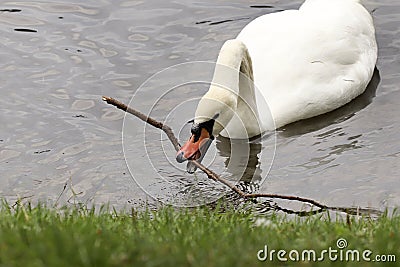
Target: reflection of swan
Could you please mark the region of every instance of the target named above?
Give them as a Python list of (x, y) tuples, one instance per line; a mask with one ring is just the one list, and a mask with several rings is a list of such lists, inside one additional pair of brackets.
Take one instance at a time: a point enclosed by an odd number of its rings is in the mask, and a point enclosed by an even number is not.
[(225, 158), (225, 166), (228, 173), (235, 177), (240, 177), (242, 182), (257, 182), (261, 180), (261, 170), (259, 164), (259, 153), (261, 153), (262, 148), (262, 144), (256, 141), (250, 143), (246, 140), (232, 140), (221, 136), (217, 138), (216, 145), (220, 155)]
[[(377, 48), (373, 23), (371, 16), (357, 0), (306, 0), (299, 10), (290, 10), (261, 16), (248, 24), (240, 33), (236, 39), (226, 41), (219, 54), (212, 84), (209, 90), (199, 102), (191, 131), (193, 135), (177, 154), (177, 160), (181, 162), (187, 159), (201, 160), (213, 137), (219, 134), (233, 138), (248, 138), (293, 122), (326, 113), (346, 104), (364, 91), (372, 76), (377, 58)], [(253, 81), (259, 90), (254, 90)]]

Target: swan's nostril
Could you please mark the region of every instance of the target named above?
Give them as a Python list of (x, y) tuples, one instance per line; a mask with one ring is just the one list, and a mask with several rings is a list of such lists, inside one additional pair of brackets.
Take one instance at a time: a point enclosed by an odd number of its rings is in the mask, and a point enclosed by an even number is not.
[(182, 151), (178, 152), (178, 153), (176, 157), (177, 162), (180, 163), (181, 163), (187, 160), (188, 159), (184, 157), (184, 153), (185, 152)]

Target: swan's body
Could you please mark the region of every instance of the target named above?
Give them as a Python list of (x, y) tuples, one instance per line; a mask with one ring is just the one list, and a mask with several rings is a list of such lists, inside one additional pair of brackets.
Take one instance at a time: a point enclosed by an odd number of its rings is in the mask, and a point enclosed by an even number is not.
[[(195, 125), (201, 124), (214, 118), (216, 123), (210, 136), (220, 134), (234, 138), (248, 138), (293, 122), (326, 113), (346, 104), (363, 92), (372, 77), (377, 58), (377, 46), (373, 21), (368, 11), (356, 0), (306, 0), (299, 10), (290, 10), (261, 16), (250, 22), (239, 34), (236, 39), (228, 40), (223, 46), (219, 54), (212, 84), (209, 90), (201, 100), (196, 111)], [(257, 90), (253, 88), (252, 83), (239, 75), (240, 71), (253, 80)], [(230, 68), (235, 71), (225, 71)]]
[[(253, 61), (254, 81), (268, 103), (277, 128), (289, 123), (331, 111), (349, 102), (364, 91), (372, 77), (377, 58), (377, 48), (373, 23), (371, 16), (357, 0), (307, 0), (299, 10), (291, 10), (262, 16), (254, 20), (243, 29), (237, 38), (245, 44)], [(263, 105), (259, 105), (261, 120), (264, 113), (262, 109)]]

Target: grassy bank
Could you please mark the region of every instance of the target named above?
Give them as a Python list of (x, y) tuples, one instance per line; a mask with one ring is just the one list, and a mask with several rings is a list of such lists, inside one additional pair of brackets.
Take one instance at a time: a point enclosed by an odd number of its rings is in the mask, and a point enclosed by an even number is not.
[[(0, 212), (0, 266), (274, 266), (291, 264), (288, 253), (292, 250), (298, 250), (300, 259), (303, 249), (315, 249), (318, 258), (323, 250), (331, 248), (338, 250), (336, 261), (330, 261), (327, 252), (323, 266), (354, 266), (355, 262), (340, 261), (337, 240), (343, 237), (347, 242), (347, 247), (341, 251), (349, 249), (362, 251), (367, 249), (373, 252), (368, 256), (372, 261), (377, 254), (395, 254), (397, 262), (385, 263), (385, 266), (398, 266), (400, 259), (400, 217), (389, 218), (384, 216), (377, 220), (364, 219), (360, 220), (353, 219), (333, 222), (316, 216), (305, 219), (285, 219), (279, 216), (266, 217), (256, 220), (251, 215), (232, 212), (223, 213), (205, 208), (175, 211), (168, 208), (153, 212), (142, 212), (129, 214), (102, 212), (96, 214), (92, 210), (78, 209), (54, 210), (43, 207), (31, 208), (26, 206), (13, 209), (2, 208)], [(285, 249), (288, 262), (284, 263), (276, 260), (277, 254), (272, 254), (275, 260), (271, 263), (269, 259), (263, 262), (257, 259), (257, 253), (267, 245), (268, 251)], [(366, 262), (361, 259), (360, 266), (383, 266), (382, 262)], [(321, 262), (301, 261), (301, 266), (321, 266)], [(260, 252), (259, 257), (265, 257), (265, 252)], [(296, 253), (292, 252), (291, 257), (296, 259)]]

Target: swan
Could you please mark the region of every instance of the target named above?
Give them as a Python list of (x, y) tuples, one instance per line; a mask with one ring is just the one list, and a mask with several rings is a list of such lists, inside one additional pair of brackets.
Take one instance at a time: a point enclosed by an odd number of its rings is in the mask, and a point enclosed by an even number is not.
[(316, 116), (337, 109), (363, 93), (372, 77), (377, 59), (377, 45), (373, 20), (370, 14), (362, 5), (359, 0), (306, 0), (298, 10), (290, 10), (264, 15), (255, 19), (243, 28), (236, 38), (225, 42), (219, 53), (212, 81), (208, 91), (199, 101), (191, 129), (191, 136), (178, 152), (176, 158), (179, 163), (189, 159), (201, 161), (211, 142), (219, 134), (233, 138), (250, 138), (293, 122)]

